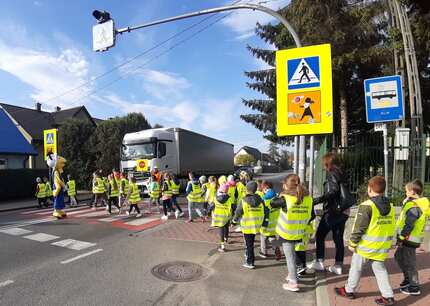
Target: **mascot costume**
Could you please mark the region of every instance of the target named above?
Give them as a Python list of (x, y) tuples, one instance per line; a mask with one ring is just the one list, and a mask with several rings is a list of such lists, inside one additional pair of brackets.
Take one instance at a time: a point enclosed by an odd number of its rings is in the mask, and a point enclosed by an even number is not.
[(63, 210), (65, 207), (64, 200), (64, 196), (67, 189), (66, 185), (62, 177), (63, 169), (65, 165), (66, 161), (63, 157), (59, 156), (56, 154), (49, 154), (47, 158), (47, 162), (48, 166), (52, 169), (53, 186), (54, 206), (53, 204), (54, 209), (53, 216), (59, 219), (65, 218), (66, 214)]

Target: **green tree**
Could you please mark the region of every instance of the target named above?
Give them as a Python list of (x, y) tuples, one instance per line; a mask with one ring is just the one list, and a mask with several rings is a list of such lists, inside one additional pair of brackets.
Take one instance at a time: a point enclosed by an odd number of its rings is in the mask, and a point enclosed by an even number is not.
[(71, 118), (66, 120), (60, 127), (59, 142), (60, 154), (65, 157), (67, 161), (65, 171), (67, 174), (71, 174), (76, 181), (78, 188), (87, 188), (88, 183), (90, 180), (91, 174), (95, 169), (94, 162), (94, 158), (91, 151), (90, 139), (95, 130), (95, 128), (93, 124), (87, 120), (83, 120)]
[(235, 159), (235, 165), (240, 166), (252, 166), (254, 165), (256, 161), (255, 159), (252, 155), (246, 154), (240, 154), (242, 155), (238, 155)]
[(269, 145), (268, 153), (272, 160), (277, 163), (279, 160), (280, 156), (278, 144), (274, 142), (271, 142)]
[(131, 113), (123, 117), (117, 117), (104, 121), (98, 125), (91, 139), (92, 149), (95, 159), (95, 167), (104, 171), (104, 173), (108, 173), (114, 168), (118, 169), (120, 161), (120, 150), (123, 138), (125, 134), (139, 131), (151, 128), (151, 126), (143, 115), (139, 113)]
[[(290, 5), (280, 11), (298, 32), (300, 38), (304, 46), (326, 43), (330, 43), (332, 47), (333, 88), (334, 104), (334, 122), (342, 124), (335, 126), (335, 132), (342, 140), (342, 144), (346, 145), (348, 134), (357, 131), (368, 131), (370, 127), (365, 122), (362, 83), (362, 79), (380, 74), (390, 54), (388, 49), (380, 43), (385, 39), (382, 30), (386, 25), (386, 19), (381, 15), (384, 11), (383, 4), (376, 2), (355, 6), (344, 0), (292, 0)], [(243, 103), (258, 113), (241, 115), (241, 118), (263, 132), (268, 133), (265, 137), (270, 141), (283, 142), (276, 135), (276, 77), (274, 67), (265, 70), (246, 72), (244, 74), (252, 80), (246, 85), (267, 97), (267, 99), (243, 99)], [(287, 30), (282, 24), (273, 25), (269, 24), (263, 25), (257, 24), (256, 32), (259, 37), (279, 49), (295, 48), (295, 43)], [(264, 61), (270, 66), (275, 67), (275, 51), (247, 46), (252, 55)], [(376, 20), (375, 16), (381, 17)]]

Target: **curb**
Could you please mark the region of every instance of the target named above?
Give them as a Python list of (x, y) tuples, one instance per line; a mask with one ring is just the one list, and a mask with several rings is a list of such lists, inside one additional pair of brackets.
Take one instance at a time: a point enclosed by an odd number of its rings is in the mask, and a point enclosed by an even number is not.
[(315, 285), (316, 305), (319, 306), (330, 306), (330, 303), (327, 290), (327, 285), (325, 275), (326, 274), (315, 272)]

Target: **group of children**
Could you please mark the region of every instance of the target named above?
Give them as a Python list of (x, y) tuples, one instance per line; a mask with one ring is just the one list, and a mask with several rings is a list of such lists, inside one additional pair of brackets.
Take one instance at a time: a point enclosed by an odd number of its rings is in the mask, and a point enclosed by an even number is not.
[[(47, 177), (43, 177), (43, 179), (37, 176), (36, 181), (36, 188), (35, 195), (37, 199), (39, 208), (48, 207), (53, 204), (54, 199), (53, 198), (53, 190), (49, 181)], [(77, 206), (76, 187), (75, 180), (72, 179), (70, 175), (68, 175), (68, 180), (66, 185), (67, 191), (69, 198), (70, 206)]]

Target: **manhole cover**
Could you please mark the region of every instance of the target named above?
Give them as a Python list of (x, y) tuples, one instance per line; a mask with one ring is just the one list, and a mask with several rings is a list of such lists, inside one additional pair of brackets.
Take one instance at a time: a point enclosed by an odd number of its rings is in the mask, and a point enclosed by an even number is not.
[(168, 281), (179, 282), (189, 282), (198, 280), (204, 278), (207, 274), (207, 270), (203, 267), (197, 264), (189, 262), (176, 261), (157, 265), (151, 271), (154, 276), (160, 279)]

